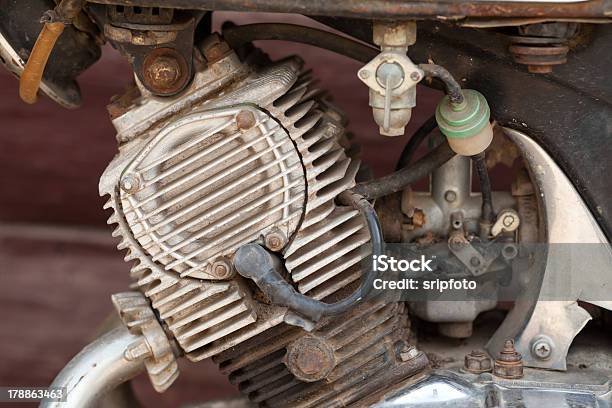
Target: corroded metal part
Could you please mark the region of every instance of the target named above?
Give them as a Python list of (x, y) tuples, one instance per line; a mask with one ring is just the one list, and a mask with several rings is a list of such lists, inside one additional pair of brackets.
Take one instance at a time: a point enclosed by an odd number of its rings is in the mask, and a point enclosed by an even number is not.
[(179, 374), (178, 366), (173, 348), (163, 329), (157, 319), (146, 298), (139, 292), (123, 292), (112, 296), (113, 303), (121, 319), (131, 333), (142, 337), (130, 344), (125, 350), (124, 357), (130, 361), (143, 361), (152, 384), (156, 391), (163, 392), (175, 381)]
[(219, 364), (221, 371), (229, 374), (230, 380), (255, 403), (268, 407), (335, 407), (338, 401), (343, 401), (345, 405), (367, 406), (366, 400), (403, 379), (421, 372), (427, 367), (428, 361), (425, 354), (403, 343), (409, 332), (409, 322), (404, 304), (370, 301), (341, 316), (324, 320), (308, 336), (300, 329), (282, 324), (212, 358)]
[(500, 352), (494, 363), (493, 373), (497, 376), (508, 379), (517, 379), (523, 377), (523, 368), (522, 357), (520, 353), (518, 353), (514, 347), (514, 342), (511, 340), (505, 340), (504, 347)]

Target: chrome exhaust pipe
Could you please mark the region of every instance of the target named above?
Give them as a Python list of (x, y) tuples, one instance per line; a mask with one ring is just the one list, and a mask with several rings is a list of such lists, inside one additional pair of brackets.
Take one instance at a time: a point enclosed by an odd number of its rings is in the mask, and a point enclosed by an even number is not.
[(99, 337), (81, 350), (62, 370), (52, 383), (51, 388), (64, 388), (66, 392), (66, 402), (53, 401), (41, 403), (40, 408), (81, 408), (94, 407), (106, 396), (119, 386), (133, 378), (146, 369), (143, 359), (127, 359), (125, 354), (129, 346), (143, 340), (143, 336), (130, 333), (127, 328), (122, 326), (114, 329)]

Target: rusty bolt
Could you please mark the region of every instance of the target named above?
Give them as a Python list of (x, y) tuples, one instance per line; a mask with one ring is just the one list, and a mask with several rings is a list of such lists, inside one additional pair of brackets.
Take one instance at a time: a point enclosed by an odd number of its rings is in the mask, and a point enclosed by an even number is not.
[(400, 350), (399, 354), (399, 358), (402, 362), (406, 362), (407, 361), (412, 360), (417, 357), (420, 353), (420, 352), (415, 346), (411, 345), (406, 345)]
[(492, 369), (492, 363), (491, 358), (487, 356), (485, 352), (479, 350), (475, 350), (465, 356), (464, 365), (465, 370), (471, 373), (478, 374), (486, 372), (490, 372)]
[(231, 264), (225, 259), (221, 259), (216, 261), (212, 265), (212, 273), (216, 278), (221, 279), (226, 279), (232, 277), (233, 271)]
[(255, 116), (252, 111), (244, 110), (239, 112), (236, 116), (237, 127), (242, 130), (246, 130), (251, 128), (256, 125), (256, 120)]
[(426, 216), (422, 209), (417, 208), (416, 207), (412, 216), (412, 224), (415, 228), (419, 228), (423, 227), (426, 223)]
[(284, 362), (287, 367), (298, 379), (308, 382), (312, 382), (320, 380), (324, 378), (332, 371), (336, 364), (334, 353), (332, 348), (324, 339), (313, 336), (307, 336), (299, 339), (288, 346)]
[(208, 62), (213, 62), (217, 61), (221, 59), (230, 52), (230, 48), (228, 44), (222, 41), (218, 42), (215, 42), (204, 48), (203, 53)]
[(509, 339), (505, 341), (503, 349), (499, 354), (494, 363), (494, 374), (500, 377), (510, 379), (523, 378), (523, 366), (521, 354), (517, 352), (514, 346), (514, 341)]
[(152, 61), (146, 68), (145, 74), (150, 82), (155, 84), (156, 87), (163, 88), (170, 88), (181, 78), (181, 68), (179, 63), (176, 59), (169, 56), (160, 56)]
[(175, 50), (171, 48), (156, 48), (150, 52), (143, 61), (142, 72), (142, 79), (143, 83), (151, 92), (161, 95), (171, 95), (180, 91), (186, 84), (189, 78), (189, 69), (183, 56)]
[(140, 188), (141, 182), (139, 177), (135, 174), (127, 174), (121, 179), (120, 184), (121, 189), (128, 193), (133, 193), (137, 192)]
[(273, 230), (265, 235), (264, 240), (265, 246), (272, 251), (276, 252), (281, 250), (285, 246), (287, 242), (286, 236), (282, 232), (278, 230)]

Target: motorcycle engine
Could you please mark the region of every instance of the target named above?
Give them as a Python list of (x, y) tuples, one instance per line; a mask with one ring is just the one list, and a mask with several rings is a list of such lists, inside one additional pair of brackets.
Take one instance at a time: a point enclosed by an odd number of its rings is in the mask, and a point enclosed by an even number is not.
[[(108, 222), (118, 225), (113, 234), (122, 238), (118, 248), (127, 250), (126, 261), (134, 261), (131, 271), (134, 287), (146, 296), (178, 352), (195, 362), (211, 357), (249, 399), (263, 406), (321, 407), (347, 405), (366, 399), (424, 368), (427, 362), (425, 355), (409, 348), (402, 340), (408, 338), (409, 324), (404, 304), (372, 301), (337, 317), (325, 317), (307, 332), (286, 308), (273, 305), (254, 284), (236, 273), (231, 260), (239, 246), (256, 241), (281, 256), (287, 280), (302, 294), (331, 303), (349, 296), (360, 284), (362, 260), (370, 254), (368, 227), (358, 210), (335, 202), (337, 195), (354, 186), (360, 162), (345, 132), (343, 115), (327, 100), (324, 93), (312, 86), (313, 80), (297, 57), (261, 64), (261, 55), (240, 60), (230, 48), (216, 58), (196, 58), (197, 69), (191, 85), (175, 98), (158, 98), (137, 83), (137, 88), (116, 99), (109, 108), (120, 142), (119, 153), (109, 165), (100, 182), (100, 194), (109, 197), (107, 205), (113, 212)], [(176, 365), (168, 364), (155, 384), (157, 389), (166, 389), (177, 376)], [(224, 43), (213, 35), (203, 47), (218, 47)]]

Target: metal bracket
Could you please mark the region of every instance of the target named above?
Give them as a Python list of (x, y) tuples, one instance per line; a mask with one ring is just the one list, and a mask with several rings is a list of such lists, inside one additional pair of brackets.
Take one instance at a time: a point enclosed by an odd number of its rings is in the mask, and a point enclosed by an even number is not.
[[(612, 302), (604, 299), (609, 299), (609, 287), (612, 280), (609, 269), (612, 264), (612, 250), (599, 226), (571, 182), (548, 154), (537, 143), (521, 132), (506, 128), (505, 133), (516, 143), (528, 165), (540, 197), (547, 233), (547, 244), (566, 244), (561, 250), (559, 245), (550, 245), (544, 264), (543, 272), (539, 282), (531, 283), (516, 301), (515, 306), (487, 344), (487, 348), (492, 355), (500, 350), (505, 339), (514, 339), (516, 350), (522, 354), (526, 366), (560, 370), (565, 370), (567, 352), (574, 338), (591, 318), (588, 312), (576, 303), (579, 299), (612, 311)], [(534, 342), (546, 335), (554, 346), (544, 359), (534, 351)], [(579, 251), (572, 251), (568, 255), (569, 244), (599, 244), (588, 246), (588, 250), (582, 245)], [(553, 297), (558, 292), (560, 284), (565, 285), (562, 289), (568, 294), (563, 299)], [(567, 262), (568, 256), (572, 257), (571, 262)]]

